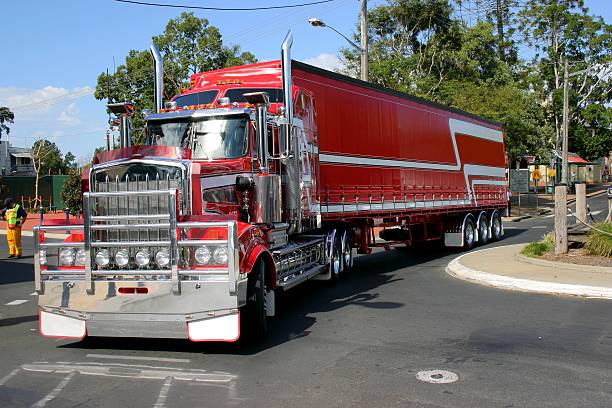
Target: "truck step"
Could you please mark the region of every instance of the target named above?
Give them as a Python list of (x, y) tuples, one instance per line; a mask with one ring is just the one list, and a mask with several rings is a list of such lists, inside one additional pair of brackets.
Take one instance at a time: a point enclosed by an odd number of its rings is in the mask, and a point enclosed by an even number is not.
[(327, 265), (315, 265), (309, 268), (295, 273), (291, 275), (278, 280), (277, 285), (285, 290), (289, 289), (315, 276), (324, 271)]

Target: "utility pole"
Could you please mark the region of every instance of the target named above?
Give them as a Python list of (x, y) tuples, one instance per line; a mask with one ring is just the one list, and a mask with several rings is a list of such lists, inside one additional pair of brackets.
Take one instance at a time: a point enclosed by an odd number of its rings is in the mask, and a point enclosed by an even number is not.
[(568, 252), (567, 226), (567, 194), (568, 172), (568, 143), (569, 103), (568, 99), (569, 89), (569, 82), (568, 61), (565, 57), (564, 68), (564, 82), (563, 105), (562, 167), (562, 174), (561, 183), (555, 187), (555, 255), (564, 254)]
[(498, 55), (500, 60), (505, 61), (504, 39), (503, 24), (503, 17), (502, 0), (496, 0), (497, 12), (496, 11), (497, 23), (498, 45)]
[(564, 79), (563, 102), (563, 131), (562, 154), (562, 177), (561, 182), (567, 185), (568, 181), (568, 135), (569, 113), (569, 82), (568, 61), (566, 57), (564, 65)]
[(361, 43), (361, 80), (368, 81), (368, 70), (369, 72), (368, 63), (368, 40), (367, 33), (368, 35), (367, 12), (367, 0), (360, 0), (360, 21)]

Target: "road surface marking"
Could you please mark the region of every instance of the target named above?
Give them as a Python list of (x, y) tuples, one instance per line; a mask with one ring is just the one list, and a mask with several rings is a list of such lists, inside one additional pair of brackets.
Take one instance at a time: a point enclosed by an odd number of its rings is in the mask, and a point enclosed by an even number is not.
[(30, 300), (26, 300), (18, 299), (5, 304), (7, 306), (13, 306), (20, 305), (29, 301)]
[(507, 229), (516, 229), (519, 227), (516, 227), (504, 226), (505, 231)]
[(32, 406), (38, 408), (43, 407), (49, 402), (57, 397), (76, 373), (75, 371), (71, 372), (61, 381), (59, 385), (46, 396)]
[(556, 215), (553, 214), (549, 214), (551, 215), (547, 215), (542, 218), (552, 218)]
[(88, 354), (85, 356), (89, 358), (110, 359), (128, 360), (151, 361), (169, 362), (184, 363), (190, 363), (190, 359), (169, 358), (157, 357), (134, 356), (120, 355), (93, 354)]
[(7, 382), (21, 370), (18, 368), (16, 368), (8, 374), (2, 378), (0, 380), (0, 386), (4, 385)]
[(452, 372), (443, 370), (429, 370), (425, 371), (420, 371), (416, 374), (416, 378), (421, 381), (436, 384), (446, 384), (454, 382), (459, 379), (458, 375)]
[(29, 295), (31, 296), (36, 296), (39, 294), (36, 292), (34, 292)]
[(544, 229), (549, 227), (546, 226), (534, 226), (531, 228), (536, 229)]
[(172, 383), (172, 381), (173, 377), (170, 376), (166, 378), (158, 396), (158, 398), (154, 406), (156, 408), (163, 408), (166, 406), (165, 404), (168, 392)]
[(597, 215), (603, 212), (600, 210), (596, 210), (598, 211), (591, 211), (590, 214), (593, 215)]

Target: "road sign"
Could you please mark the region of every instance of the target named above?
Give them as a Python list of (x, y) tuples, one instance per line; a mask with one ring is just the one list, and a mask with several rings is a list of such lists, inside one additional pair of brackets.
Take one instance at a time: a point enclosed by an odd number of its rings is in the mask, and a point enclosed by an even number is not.
[(541, 174), (539, 170), (539, 169), (535, 168), (531, 175), (531, 176), (533, 180), (537, 181), (541, 179)]
[(509, 173), (510, 190), (514, 193), (529, 193), (529, 169), (511, 169)]

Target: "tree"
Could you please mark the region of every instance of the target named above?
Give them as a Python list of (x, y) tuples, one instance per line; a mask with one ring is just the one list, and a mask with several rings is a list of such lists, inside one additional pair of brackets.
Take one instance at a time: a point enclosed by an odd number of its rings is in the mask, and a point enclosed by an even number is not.
[(71, 215), (78, 215), (82, 213), (82, 202), (81, 179), (81, 169), (77, 168), (71, 168), (61, 191), (61, 197), (69, 211)]
[(42, 204), (39, 195), (39, 182), (41, 175), (50, 174), (65, 174), (69, 167), (76, 166), (74, 156), (69, 151), (63, 158), (60, 150), (56, 144), (44, 139), (41, 139), (34, 142), (32, 146), (32, 159), (35, 175), (35, 197), (32, 206), (35, 207)]
[[(182, 88), (189, 86), (189, 78), (191, 74), (235, 65), (256, 62), (254, 55), (248, 52), (241, 53), (239, 47), (223, 45), (221, 34), (217, 28), (209, 24), (208, 20), (195, 17), (192, 13), (182, 13), (178, 18), (170, 20), (162, 34), (153, 38), (163, 55), (164, 71), (164, 98), (168, 99), (179, 93)], [(154, 76), (152, 59), (148, 50), (141, 51), (131, 50), (126, 57), (125, 63), (119, 66), (113, 75), (100, 74), (97, 81), (95, 96), (99, 100), (108, 99), (112, 102), (132, 101), (136, 107), (132, 125), (134, 144), (142, 144), (145, 139), (142, 109), (154, 109)]]
[(9, 132), (10, 134), (10, 129), (7, 124), (13, 124), (14, 122), (14, 113), (10, 111), (7, 107), (0, 107), (0, 139), (3, 133), (4, 133), (8, 136)]

